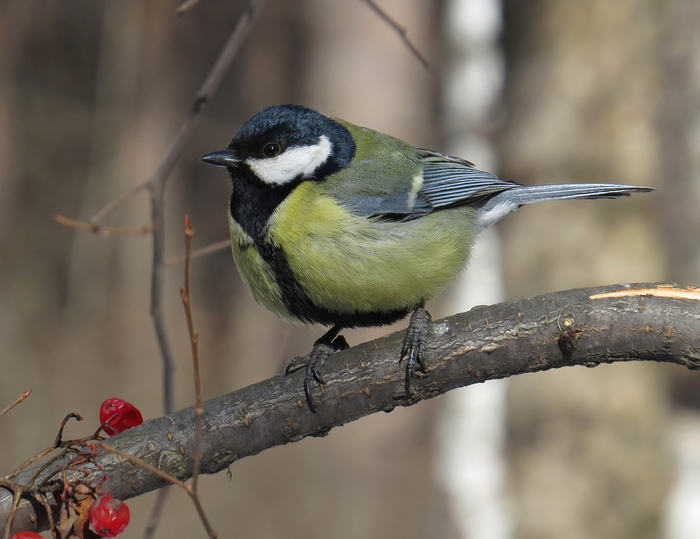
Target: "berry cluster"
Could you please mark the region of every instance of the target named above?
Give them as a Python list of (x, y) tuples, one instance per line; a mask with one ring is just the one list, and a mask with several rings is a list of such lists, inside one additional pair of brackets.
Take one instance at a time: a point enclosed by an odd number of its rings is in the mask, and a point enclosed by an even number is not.
[[(87, 438), (63, 442), (61, 438), (66, 423), (71, 417), (83, 421), (79, 414), (69, 414), (62, 423), (54, 448), (62, 447), (71, 449), (75, 454), (69, 465), (62, 470), (63, 488), (60, 497), (63, 504), (61, 510), (61, 536), (74, 537), (94, 536), (87, 533), (87, 523), (99, 537), (112, 538), (121, 534), (127, 528), (130, 518), (130, 511), (125, 503), (100, 490), (101, 485), (106, 479), (106, 475), (94, 486), (83, 480), (69, 480), (66, 471), (71, 470), (90, 475), (91, 471), (85, 467), (91, 464), (101, 468), (93, 459), (99, 455), (97, 446), (90, 441), (105, 439), (99, 436), (102, 431), (109, 436), (113, 436), (133, 427), (140, 425), (143, 421), (140, 411), (133, 405), (119, 398), (112, 398), (103, 402), (100, 408), (100, 427), (95, 434)], [(32, 531), (23, 531), (14, 534), (10, 539), (41, 539), (41, 535)], [(55, 535), (54, 525), (49, 515), (52, 531)]]

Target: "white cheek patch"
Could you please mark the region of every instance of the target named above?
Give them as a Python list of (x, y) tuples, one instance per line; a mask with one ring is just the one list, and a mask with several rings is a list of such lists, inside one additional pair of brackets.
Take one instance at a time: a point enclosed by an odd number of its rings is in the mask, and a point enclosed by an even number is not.
[(326, 136), (322, 134), (317, 145), (292, 147), (273, 158), (249, 158), (244, 161), (254, 173), (265, 183), (273, 185), (282, 185), (291, 181), (300, 176), (309, 177), (321, 166), (326, 162), (332, 151), (332, 144)]

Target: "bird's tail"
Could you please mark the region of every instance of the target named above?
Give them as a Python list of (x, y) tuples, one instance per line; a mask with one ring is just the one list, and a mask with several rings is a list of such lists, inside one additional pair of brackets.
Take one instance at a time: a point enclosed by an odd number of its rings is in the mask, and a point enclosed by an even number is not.
[(655, 188), (634, 186), (609, 184), (560, 184), (552, 185), (523, 186), (508, 190), (491, 199), (501, 198), (519, 206), (526, 204), (542, 202), (553, 200), (578, 199), (617, 198), (623, 196), (628, 196), (632, 193), (654, 191)]
[(483, 229), (494, 223), (520, 207), (527, 204), (556, 200), (580, 199), (616, 198), (636, 193), (655, 191), (655, 188), (635, 186), (610, 184), (555, 184), (553, 185), (520, 186), (504, 191), (487, 200), (479, 210), (479, 228)]

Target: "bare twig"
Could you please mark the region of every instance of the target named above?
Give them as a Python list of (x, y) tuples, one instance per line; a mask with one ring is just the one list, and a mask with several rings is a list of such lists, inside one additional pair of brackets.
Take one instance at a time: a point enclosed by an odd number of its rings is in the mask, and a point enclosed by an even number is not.
[[(60, 490), (62, 485), (57, 483), (49, 487), (35, 487), (13, 482), (6, 479), (0, 479), (0, 487), (12, 493), (12, 504), (4, 521), (5, 531), (3, 535), (3, 539), (9, 539), (18, 511), (21, 511), (20, 502), (24, 496), (31, 495), (45, 507), (48, 526), (54, 538), (58, 539), (56, 534), (53, 519), (53, 515), (47, 497), (48, 496)], [(36, 522), (36, 518), (30, 522)]]
[(66, 415), (62, 422), (54, 442), (54, 447), (58, 447), (62, 445), (63, 432), (66, 425), (69, 419), (74, 419), (80, 422), (84, 421), (84, 419), (79, 413), (73, 412)]
[(5, 414), (25, 400), (31, 394), (32, 390), (26, 391), (17, 397), (14, 402), (9, 405), (0, 411), (0, 417)]
[(13, 503), (9, 517), (7, 521), (4, 537), (5, 539), (9, 539), (12, 526), (22, 495), (22, 491), (18, 490), (14, 493)]
[(143, 190), (147, 187), (147, 183), (143, 183), (132, 188), (123, 193), (118, 197), (112, 200), (108, 203), (99, 211), (91, 217), (88, 221), (89, 224), (95, 225), (105, 217), (133, 196)]
[(167, 473), (162, 471), (157, 468), (134, 456), (123, 452), (106, 444), (104, 442), (97, 445), (102, 449), (106, 451), (117, 455), (122, 459), (126, 459), (165, 480), (166, 481), (184, 489), (189, 494), (191, 489), (188, 485)]
[[(70, 413), (63, 419), (57, 435), (53, 444), (38, 453), (23, 463), (11, 473), (4, 478), (9, 479), (17, 475), (21, 471), (36, 461), (50, 453), (63, 445), (62, 437), (64, 428), (69, 418), (73, 418), (79, 421), (83, 421), (83, 418), (78, 413)], [(32, 486), (36, 477), (29, 481), (29, 486)], [(91, 437), (87, 439), (93, 439)], [(79, 442), (84, 440), (78, 440)], [(48, 465), (50, 462), (45, 465)]]
[[(231, 239), (226, 239), (195, 250), (190, 253), (190, 258), (195, 258), (209, 254), (226, 248), (230, 248), (231, 244)], [(171, 257), (166, 260), (166, 265), (174, 265), (182, 263), (186, 261), (186, 255), (178, 255), (180, 256)]]
[(187, 0), (181, 4), (175, 11), (178, 16), (184, 15), (184, 14), (198, 4), (200, 0)]
[(102, 226), (72, 219), (57, 214), (53, 215), (53, 219), (59, 224), (66, 227), (78, 229), (105, 236), (124, 235), (145, 235), (151, 232), (152, 228), (151, 224), (145, 225), (139, 229), (133, 229), (109, 227)]
[[(36, 481), (43, 472), (64, 457), (71, 451), (65, 448), (62, 452), (56, 455), (43, 464), (35, 473), (28, 482), (28, 486), (33, 486)], [(24, 464), (9, 477), (11, 477), (18, 474), (21, 470), (36, 460), (46, 455), (58, 447), (53, 446), (44, 450)]]
[(165, 268), (164, 259), (165, 240), (164, 221), (164, 202), (165, 176), (163, 180), (149, 186), (149, 192), (151, 204), (151, 214), (154, 227), (153, 234), (150, 314), (153, 322), (163, 364), (163, 393), (165, 413), (170, 415), (174, 410), (174, 377), (175, 365), (169, 341), (167, 335), (163, 311), (163, 304), (162, 299)]
[(49, 525), (49, 529), (53, 538), (58, 538), (53, 517), (53, 512), (47, 500), (46, 495), (35, 493), (34, 495), (35, 499), (41, 503), (45, 509)]
[(170, 491), (170, 486), (166, 486), (158, 491), (157, 497), (147, 521), (145, 528), (144, 527), (143, 539), (149, 539), (153, 537), (157, 528), (161, 516), (168, 496)]
[[(198, 350), (198, 336), (194, 331), (194, 327), (191, 306), (191, 273), (190, 269), (192, 229), (189, 217), (185, 215), (185, 286), (181, 290), (181, 295), (185, 311), (192, 349), (196, 399), (196, 405), (194, 410), (195, 424), (192, 479), (192, 485), (189, 486), (135, 458), (102, 445), (103, 449), (113, 452), (127, 458), (133, 462), (140, 465), (185, 490), (191, 498), (206, 530), (211, 538), (216, 538), (218, 534), (211, 528), (197, 493), (198, 480), (202, 458), (201, 445), (201, 437), (203, 410)], [(145, 539), (151, 537), (155, 530), (164, 501), (162, 494), (156, 502), (144, 534)]]
[(412, 43), (408, 38), (406, 29), (400, 25), (384, 11), (372, 0), (363, 0), (376, 14), (398, 33), (405, 45), (415, 57), (419, 60), (426, 70), (432, 70), (432, 67), (428, 61)]
[(242, 15), (223, 48), (201, 87), (196, 95), (194, 105), (189, 115), (181, 127), (174, 141), (160, 166), (147, 181), (129, 190), (109, 203), (87, 221), (91, 224), (96, 224), (132, 196), (144, 189), (149, 188), (154, 184), (165, 180), (170, 174), (190, 138), (194, 128), (206, 106), (216, 92), (223, 78), (235, 57), (248, 36), (254, 22), (264, 4), (264, 0), (249, 0), (248, 6)]
[[(70, 413), (63, 420), (53, 444), (28, 460), (10, 475), (0, 479), (0, 488), (12, 492), (13, 501), (7, 518), (3, 524), (5, 528), (4, 539), (9, 539), (22, 499), (33, 498), (42, 505), (46, 513), (38, 516), (44, 519), (54, 539), (58, 539), (58, 533), (55, 526), (54, 511), (59, 512), (62, 508), (56, 505), (55, 493), (60, 492), (61, 499), (67, 501), (75, 492), (74, 487), (78, 485), (86, 486), (96, 491), (100, 488), (106, 479), (106, 474), (101, 477), (93, 487), (83, 479), (90, 476), (95, 469), (99, 470), (100, 466), (93, 460), (100, 455), (91, 441), (102, 440), (102, 438), (89, 437), (63, 441), (64, 428), (69, 419), (84, 420), (78, 413)], [(52, 451), (61, 448), (59, 453), (36, 469), (25, 471), (27, 467)], [(68, 472), (82, 474), (83, 478), (76, 481), (75, 476), (68, 478)], [(35, 485), (37, 479), (49, 468), (53, 468), (43, 476), (39, 484)], [(24, 531), (30, 530), (23, 521), (18, 527)], [(24, 470), (21, 480), (9, 480), (14, 476), (19, 475)], [(30, 519), (33, 528), (37, 526), (37, 517)], [(70, 503), (63, 509), (71, 510)], [(54, 501), (54, 508), (51, 507), (50, 499)], [(59, 467), (53, 466), (60, 461)], [(92, 471), (86, 466), (91, 465)]]
[(218, 535), (215, 530), (211, 527), (195, 492), (189, 485), (166, 473), (138, 458), (100, 442), (99, 447), (108, 452), (115, 454), (120, 457), (129, 461), (154, 474), (164, 480), (185, 490), (192, 499), (209, 537), (213, 539), (217, 539)]
[(191, 280), (190, 263), (191, 243), (193, 232), (189, 217), (185, 215), (185, 242), (186, 246), (185, 277), (185, 286), (181, 291), (181, 296), (185, 310), (192, 351), (195, 387), (196, 401), (194, 413), (195, 422), (192, 491), (196, 497), (198, 480), (202, 457), (201, 448), (201, 435), (203, 411), (201, 384), (198, 350), (198, 336), (194, 330), (193, 318), (191, 304)]

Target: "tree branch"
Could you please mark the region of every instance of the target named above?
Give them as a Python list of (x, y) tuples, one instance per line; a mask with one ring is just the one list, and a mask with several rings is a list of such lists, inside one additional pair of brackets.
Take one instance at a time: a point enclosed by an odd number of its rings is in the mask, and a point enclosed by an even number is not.
[[(564, 291), (476, 309), (431, 323), (426, 356), (430, 374), (413, 382), (414, 393), (407, 397), (403, 389), (403, 369), (396, 364), (404, 332), (399, 332), (333, 355), (324, 366), (325, 388), (314, 393), (319, 412), (311, 415), (303, 402), (302, 372), (272, 378), (204, 403), (202, 442), (202, 473), (217, 473), (236, 461), (278, 445), (299, 441), (308, 436), (323, 436), (335, 427), (379, 411), (389, 412), (397, 406), (408, 406), (462, 386), (515, 375), (575, 365), (593, 366), (621, 361), (644, 360), (674, 363), (693, 369), (700, 368), (700, 288), (646, 285), (621, 285)], [(185, 482), (192, 475), (194, 440), (194, 413), (191, 407), (171, 416), (148, 421), (109, 440), (112, 447), (137, 457)], [(164, 486), (167, 482), (149, 471), (105, 453), (96, 459), (103, 469), (95, 472), (93, 480), (108, 474), (105, 486), (117, 498), (130, 498)], [(40, 505), (27, 499), (16, 515), (14, 529), (46, 529), (46, 518)], [(0, 490), (0, 529), (4, 528), (12, 505), (12, 494)], [(29, 468), (14, 480), (19, 482), (32, 476), (37, 470)]]
[(426, 70), (431, 71), (432, 69), (430, 64), (426, 58), (422, 55), (415, 45), (409, 40), (406, 29), (399, 24), (372, 0), (364, 0), (365, 3), (385, 22), (397, 33), (404, 44), (409, 50), (419, 61), (423, 65)]

